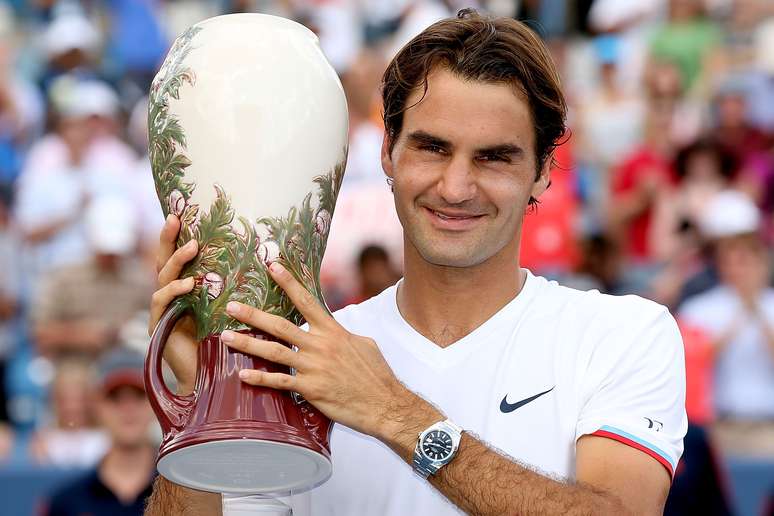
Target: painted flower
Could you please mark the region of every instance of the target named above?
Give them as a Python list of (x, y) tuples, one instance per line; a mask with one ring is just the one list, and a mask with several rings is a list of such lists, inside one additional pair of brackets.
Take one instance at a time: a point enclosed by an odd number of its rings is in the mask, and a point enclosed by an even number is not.
[(296, 233), (288, 240), (287, 245), (289, 252), (292, 250), (293, 254), (297, 255), (301, 261), (305, 260), (306, 255), (305, 251), (301, 242), (301, 238), (300, 234)]
[(207, 295), (210, 299), (214, 299), (220, 296), (223, 290), (224, 286), (224, 281), (222, 277), (218, 274), (214, 272), (209, 272), (204, 275), (202, 282), (203, 287), (207, 287)]
[(330, 228), (331, 216), (329, 212), (325, 209), (321, 209), (317, 214), (315, 221), (315, 230), (318, 234), (322, 236), (326, 236)]
[(267, 240), (260, 244), (257, 251), (258, 257), (266, 266), (268, 266), (279, 258), (280, 250), (278, 245), (275, 241)]
[(175, 189), (169, 195), (168, 199), (168, 203), (169, 211), (178, 217), (182, 216), (186, 206), (186, 202), (184, 196), (179, 190)]
[(272, 231), (270, 226), (264, 223), (257, 223), (254, 227), (256, 236), (259, 243), (264, 242), (272, 238)]

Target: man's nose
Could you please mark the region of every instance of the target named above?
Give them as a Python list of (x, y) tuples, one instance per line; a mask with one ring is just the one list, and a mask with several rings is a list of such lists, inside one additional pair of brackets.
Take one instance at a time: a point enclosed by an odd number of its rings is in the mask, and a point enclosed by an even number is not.
[(460, 204), (473, 198), (476, 193), (476, 184), (475, 171), (472, 163), (461, 155), (453, 158), (444, 169), (438, 184), (438, 191), (440, 196), (449, 204)]

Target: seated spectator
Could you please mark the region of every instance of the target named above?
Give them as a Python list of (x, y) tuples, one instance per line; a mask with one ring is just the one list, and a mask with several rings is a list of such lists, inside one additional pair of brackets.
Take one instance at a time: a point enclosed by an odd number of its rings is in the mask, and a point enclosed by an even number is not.
[(710, 239), (720, 284), (715, 288), (687, 300), (680, 311), (681, 319), (706, 331), (713, 340), (715, 368), (715, 408), (719, 420), (715, 427), (715, 436), (723, 451), (738, 454), (753, 454), (774, 457), (774, 290), (770, 285), (771, 272), (768, 252), (759, 234), (760, 216), (756, 206), (749, 198), (738, 192), (726, 191), (719, 194), (708, 204), (701, 222), (701, 229), (706, 238)]
[(66, 267), (53, 271), (45, 278), (31, 308), (31, 314), (34, 338), (41, 353), (53, 356), (76, 353), (96, 355), (115, 343), (121, 325), (133, 317), (136, 312), (146, 308), (152, 288), (152, 275), (136, 257), (137, 225), (131, 203), (121, 198), (107, 197), (91, 200), (85, 216), (86, 233), (94, 251), (92, 259), (84, 263)]
[(99, 364), (99, 379), (97, 387), (97, 410), (99, 422), (109, 435), (110, 446), (96, 468), (52, 494), (46, 515), (51, 516), (110, 515), (142, 515), (155, 473), (155, 446), (149, 438), (149, 427), (155, 419), (145, 393), (143, 383), (143, 357), (135, 352), (119, 348), (105, 357)]
[(677, 188), (669, 195), (659, 195), (651, 236), (651, 245), (658, 258), (669, 259), (679, 250), (681, 236), (696, 229), (700, 218), (709, 201), (720, 192), (729, 188), (736, 171), (735, 158), (716, 142), (710, 139), (701, 139), (680, 150), (676, 155), (674, 168), (678, 181)]
[(114, 135), (117, 97), (106, 85), (93, 83), (62, 84), (62, 98), (57, 103), (58, 120), (57, 131), (44, 137), (31, 148), (27, 163), (17, 183), (17, 199), (14, 215), (25, 241), (25, 267), (33, 282), (44, 271), (84, 261), (90, 256), (83, 226), (83, 214), (90, 198), (105, 194), (129, 195), (132, 183), (130, 172), (135, 162), (134, 152)]
[(668, 22), (656, 30), (651, 43), (651, 52), (656, 58), (669, 60), (678, 64), (686, 90), (692, 90), (700, 86), (702, 75), (707, 72), (706, 65), (713, 52), (722, 41), (722, 31), (718, 25), (704, 13), (704, 2), (700, 0), (669, 0)]
[(382, 247), (378, 245), (367, 245), (360, 251), (357, 264), (358, 290), (354, 297), (343, 304), (344, 305), (359, 303), (377, 295), (385, 289), (394, 284), (400, 279), (400, 274), (395, 268), (391, 262), (388, 252)]
[(683, 293), (687, 286), (700, 290), (708, 286), (707, 278), (701, 279), (706, 273), (706, 259), (702, 247), (702, 239), (698, 229), (700, 219), (707, 205), (716, 194), (730, 187), (736, 168), (735, 158), (713, 139), (700, 139), (679, 151), (675, 160), (675, 170), (678, 180), (677, 188), (672, 192), (661, 195), (657, 198), (649, 241), (655, 257), (661, 264), (661, 268), (653, 281), (648, 297), (670, 307), (676, 307), (682, 300)]
[(50, 424), (36, 431), (30, 443), (30, 455), (34, 462), (47, 465), (79, 468), (90, 467), (102, 457), (109, 445), (105, 433), (96, 427), (92, 391), (92, 380), (93, 372), (89, 362), (79, 359), (70, 358), (59, 362), (51, 389), (51, 404), (52, 420)]
[(8, 362), (15, 351), (22, 332), (21, 306), (23, 293), (20, 278), (19, 247), (19, 239), (10, 223), (9, 213), (12, 205), (13, 193), (9, 186), (0, 184), (0, 424), (9, 421), (7, 401), (6, 385)]
[(752, 125), (749, 121), (747, 95), (747, 88), (741, 79), (731, 77), (720, 86), (713, 101), (712, 110), (715, 115), (713, 133), (724, 150), (733, 155), (737, 163), (743, 164), (758, 153), (766, 151), (772, 142), (770, 137), (765, 133)]
[(670, 136), (670, 129), (674, 113), (674, 104), (669, 100), (658, 99), (651, 102), (648, 109), (645, 125), (645, 137), (640, 147), (626, 158), (613, 172), (611, 179), (611, 191), (612, 195), (610, 215), (612, 230), (620, 240), (626, 257), (631, 259), (637, 264), (650, 262), (653, 253), (648, 236), (651, 231), (651, 225), (657, 197), (670, 191), (673, 186), (673, 173), (671, 163), (673, 152), (673, 143)]

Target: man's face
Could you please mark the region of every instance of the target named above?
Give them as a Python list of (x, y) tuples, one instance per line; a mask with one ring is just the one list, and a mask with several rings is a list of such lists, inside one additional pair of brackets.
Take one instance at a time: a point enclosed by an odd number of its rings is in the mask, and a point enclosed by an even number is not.
[(765, 247), (756, 235), (742, 235), (734, 237), (720, 238), (715, 244), (715, 257), (719, 275), (723, 283), (734, 288), (742, 295), (755, 295), (767, 286), (770, 276), (770, 270)]
[(143, 390), (137, 387), (129, 385), (123, 385), (115, 388), (104, 394), (99, 404), (100, 422), (107, 431), (115, 445), (129, 448), (144, 445), (149, 442), (148, 431), (154, 417), (151, 407)]
[(540, 179), (536, 182), (535, 136), (531, 114), (526, 98), (511, 85), (462, 80), (444, 68), (435, 68), (428, 77), (428, 91), (423, 100), (415, 105), (423, 93), (420, 87), (409, 97), (401, 131), (390, 154), (386, 138), (381, 152), (384, 171), (393, 181), (396, 210), (403, 227), (407, 247), (412, 246), (421, 258), (434, 265), (452, 267), (471, 267), (482, 264), (496, 255), (506, 256), (515, 264), (518, 258), (520, 229), (530, 196), (538, 197), (546, 188), (548, 181), (548, 166), (544, 167)]

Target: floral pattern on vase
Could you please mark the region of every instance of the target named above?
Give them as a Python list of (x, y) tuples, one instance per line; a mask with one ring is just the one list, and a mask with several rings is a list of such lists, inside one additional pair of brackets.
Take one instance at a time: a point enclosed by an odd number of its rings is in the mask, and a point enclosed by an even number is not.
[[(178, 119), (168, 111), (170, 98), (178, 100), (182, 86), (195, 87), (196, 75), (183, 61), (194, 48), (193, 42), (201, 27), (193, 26), (178, 38), (152, 84), (149, 105), (150, 160), (157, 193), (165, 216), (172, 212), (182, 220), (178, 248), (194, 238), (199, 242), (199, 253), (184, 269), (182, 277), (195, 277), (195, 290), (177, 300), (195, 314), (198, 338), (219, 333), (226, 329), (242, 329), (246, 326), (227, 315), (224, 308), (230, 300), (252, 305), (301, 325), (304, 319), (281, 289), (270, 277), (267, 268), (274, 261), (278, 262), (294, 275), (325, 307), (319, 279), (320, 267), (336, 199), (343, 177), (346, 160), (346, 148), (342, 149), (340, 161), (329, 171), (314, 177), (315, 190), (307, 195), (298, 206), (291, 207), (285, 217), (265, 217), (252, 221), (236, 216), (227, 193), (220, 185), (214, 184), (216, 196), (208, 211), (190, 200), (197, 184), (185, 181), (185, 171), (192, 163), (186, 155), (186, 137)], [(317, 203), (311, 202), (315, 193)]]

